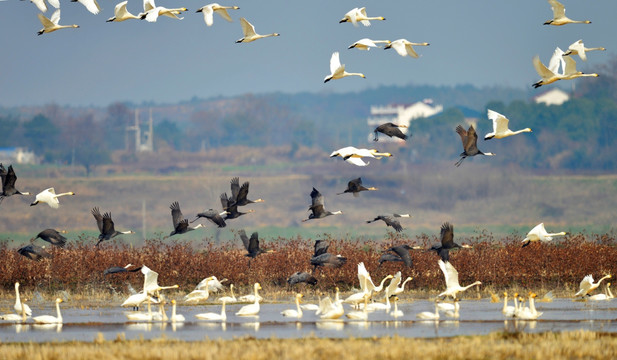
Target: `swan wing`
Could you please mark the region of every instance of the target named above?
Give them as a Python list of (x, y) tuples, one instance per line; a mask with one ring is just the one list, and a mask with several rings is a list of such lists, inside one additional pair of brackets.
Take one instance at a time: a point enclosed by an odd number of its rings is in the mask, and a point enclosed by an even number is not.
[(345, 160), (345, 161), (354, 165), (359, 166), (366, 166), (370, 163), (365, 161), (361, 159), (363, 158), (354, 157), (350, 157), (346, 159)]
[(537, 55), (533, 58), (533, 64), (537, 72), (542, 78), (543, 79), (549, 79), (557, 75), (550, 70), (543, 64), (542, 63)]
[(251, 37), (256, 35), (255, 29), (253, 25), (250, 23), (244, 18), (240, 18), (240, 20), (242, 28), (243, 33), (245, 37)]
[(212, 26), (213, 24), (213, 13), (214, 13), (213, 9), (211, 5), (209, 5), (202, 8), (204, 19), (204, 20), (207, 26)]
[(391, 43), (391, 47), (401, 56), (406, 56), (408, 55), (405, 44), (402, 38), (399, 40), (394, 41)]
[(129, 13), (126, 8), (127, 6), (128, 0), (127, 0), (117, 4), (114, 9), (114, 13), (117, 19), (118, 18), (124, 18), (128, 15), (133, 15)]
[(341, 64), (339, 56), (339, 52), (334, 52), (331, 57), (330, 62), (330, 70), (332, 75), (336, 74), (340, 72), (344, 71), (344, 67)]
[(159, 7), (148, 10), (146, 13), (146, 21), (151, 22), (156, 22), (159, 16), (159, 9), (160, 11)]
[(556, 19), (565, 17), (565, 6), (556, 0), (548, 0), (548, 1), (551, 6), (553, 13), (554, 19)]
[(31, 2), (35, 4), (38, 9), (42, 12), (46, 12), (47, 11), (47, 7), (44, 0), (31, 0)]
[(578, 72), (576, 68), (576, 61), (570, 56), (564, 56), (563, 59), (565, 63), (564, 71), (563, 75), (570, 75), (577, 74)]
[(54, 7), (54, 8), (59, 9), (60, 7), (60, 5), (59, 0), (48, 0), (48, 3)]
[(155, 6), (154, 0), (144, 0), (143, 2), (143, 6), (144, 12), (147, 12), (155, 8), (156, 8), (156, 4)]
[(587, 59), (584, 44), (582, 40), (579, 40), (569, 46), (569, 50), (573, 51), (572, 52), (572, 55), (576, 54), (582, 59), (580, 60), (586, 61)]
[(60, 20), (60, 16), (61, 14), (60, 9), (57, 9), (52, 15), (49, 20), (54, 24), (52, 25), (58, 25)]
[(233, 22), (233, 21), (227, 10), (224, 8), (219, 8), (213, 11), (217, 13), (217, 14), (221, 16), (221, 17), (229, 22)]
[(101, 9), (97, 1), (95, 0), (78, 0), (81, 4), (85, 6), (88, 11), (95, 15), (99, 13)]
[(508, 129), (509, 120), (503, 115), (495, 111), (488, 109), (487, 112), (488, 118), (493, 121), (493, 128), (495, 133), (503, 133), (507, 131)]
[[(356, 13), (356, 18), (367, 18), (366, 8), (364, 7), (360, 8), (359, 8)], [(371, 25), (369, 20), (365, 19), (360, 21), (361, 22), (363, 26), (367, 26), (367, 27)]]
[(593, 284), (593, 277), (590, 273), (589, 275), (585, 276), (581, 282), (579, 286), (579, 291), (575, 296), (581, 295), (582, 296), (588, 293), (591, 288)]
[(410, 43), (406, 43), (408, 44), (405, 44), (405, 50), (408, 55), (414, 58), (419, 58), (419, 56), (415, 51)]

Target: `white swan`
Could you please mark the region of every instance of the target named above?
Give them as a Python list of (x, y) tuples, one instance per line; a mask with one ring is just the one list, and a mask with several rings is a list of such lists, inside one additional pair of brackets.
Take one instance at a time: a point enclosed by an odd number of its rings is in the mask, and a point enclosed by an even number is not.
[(15, 322), (25, 323), (27, 320), (27, 315), (25, 310), (27, 305), (26, 306), (25, 301), (28, 299), (20, 299), (21, 309), (20, 314), (14, 314), (12, 313), (8, 314), (0, 315), (0, 320), (6, 321)]
[(358, 26), (358, 22), (362, 23), (365, 26), (370, 26), (370, 20), (385, 20), (385, 18), (380, 16), (378, 17), (368, 17), (366, 11), (366, 7), (360, 8), (354, 8), (346, 13), (343, 18), (338, 23), (351, 22), (354, 26)]
[(153, 319), (153, 314), (151, 310), (151, 302), (149, 298), (147, 300), (147, 312), (137, 312), (127, 313), (125, 314), (128, 320), (135, 321), (152, 321)]
[(484, 139), (487, 140), (494, 138), (499, 139), (515, 135), (525, 132), (532, 132), (531, 128), (526, 128), (521, 130), (515, 131), (511, 131), (508, 127), (509, 121), (510, 120), (503, 115), (488, 108), (487, 113), (487, 117), (492, 120), (493, 126), (493, 132), (485, 135)]
[(562, 56), (578, 55), (581, 60), (586, 61), (587, 59), (586, 52), (589, 51), (603, 51), (607, 50), (603, 47), (586, 48), (583, 43), (582, 39), (571, 44), (568, 49)]
[(544, 25), (548, 25), (561, 26), (561, 25), (578, 23), (590, 24), (592, 22), (588, 20), (572, 20), (565, 16), (565, 6), (556, 0), (547, 0), (551, 6), (553, 13), (553, 19), (545, 21)]
[(14, 309), (17, 313), (21, 314), (22, 312), (22, 308), (24, 309), (27, 316), (31, 316), (32, 315), (32, 311), (30, 307), (26, 304), (24, 303), (22, 306), (22, 302), (20, 298), (19, 287), (20, 286), (19, 282), (16, 282), (14, 286), (15, 288), (16, 296), (16, 300), (14, 305)]
[(547, 242), (552, 241), (554, 236), (563, 236), (568, 234), (566, 232), (552, 233), (548, 233), (544, 227), (544, 223), (540, 223), (527, 233), (526, 237), (522, 241), (522, 247), (524, 247), (535, 241)]
[(457, 319), (460, 317), (460, 313), (459, 312), (460, 308), (459, 299), (455, 299), (454, 302), (453, 308), (454, 309), (445, 311), (445, 315), (448, 317)]
[(427, 311), (416, 314), (416, 317), (420, 319), (427, 320), (439, 320), (440, 317), (439, 312), (438, 303), (436, 300), (435, 305), (435, 313)]
[(217, 299), (217, 301), (222, 302), (233, 303), (237, 302), (237, 298), (235, 296), (233, 291), (234, 285), (232, 284), (230, 284), (230, 288), (231, 296), (225, 296)]
[(392, 42), (388, 40), (372, 40), (368, 38), (364, 38), (355, 42), (348, 47), (348, 49), (352, 49), (355, 48), (355, 49), (368, 51), (372, 48), (376, 48), (381, 47), (376, 44), (384, 43), (389, 44)]
[(140, 19), (145, 19), (149, 22), (156, 22), (159, 16), (165, 16), (176, 19), (181, 20), (184, 18), (176, 16), (187, 10), (185, 7), (169, 9), (161, 6), (156, 6), (154, 0), (144, 0), (143, 3), (144, 12), (139, 14)]
[[(515, 307), (513, 306), (508, 306), (507, 303), (508, 296), (507, 292), (504, 292), (504, 305), (502, 309), (502, 313), (507, 317), (513, 317), (515, 312)], [(515, 300), (516, 302), (516, 298), (515, 296)]]
[(370, 297), (370, 293), (365, 293), (363, 297), (364, 303), (363, 309), (360, 311), (355, 311), (349, 312), (345, 314), (349, 319), (356, 320), (364, 320), (364, 321), (368, 320), (368, 300)]
[(34, 323), (45, 324), (61, 324), (63, 321), (59, 306), (59, 305), (63, 300), (59, 298), (58, 297), (55, 301), (56, 307), (56, 315), (55, 317), (51, 315), (44, 315), (38, 316), (31, 318), (36, 322)]
[(413, 48), (413, 46), (429, 46), (430, 44), (426, 42), (420, 43), (412, 43), (405, 39), (400, 39), (393, 41), (385, 46), (383, 50), (393, 48), (399, 55), (404, 57), (409, 56), (413, 58), (420, 58)]
[(536, 311), (534, 300), (537, 294), (531, 293), (529, 295), (529, 307), (524, 307), (523, 299), (519, 299), (521, 303), (514, 315), (516, 318), (524, 320), (534, 320), (541, 316), (544, 313)]
[[(555, 50), (550, 62), (548, 68), (541, 63), (538, 56), (533, 57), (533, 63), (537, 72), (542, 78), (541, 80), (533, 84), (533, 88), (537, 88), (543, 85), (547, 85), (560, 80), (572, 80), (581, 77), (597, 77), (600, 75), (594, 73), (587, 74), (576, 70), (576, 62), (571, 56), (563, 56), (565, 53), (558, 46)], [(560, 63), (563, 69), (562, 73), (558, 72)]]
[(482, 284), (479, 280), (467, 286), (463, 287), (459, 284), (458, 275), (457, 271), (450, 262), (444, 262), (441, 258), (438, 262), (439, 266), (442, 271), (444, 275), (445, 280), (447, 289), (445, 291), (438, 295), (438, 297), (445, 297), (450, 296), (456, 299), (456, 295), (460, 292), (462, 292), (474, 286)]
[(400, 310), (398, 308), (398, 304), (399, 298), (396, 296), (393, 297), (394, 308), (392, 312), (390, 312), (390, 316), (396, 318), (404, 316), (404, 313)]
[(226, 309), (225, 311), (226, 302), (227, 301), (223, 300), (220, 314), (218, 313), (212, 313), (214, 312), (196, 314), (195, 317), (201, 320), (218, 321), (220, 321), (225, 322), (227, 318), (226, 315)]
[(581, 72), (576, 69), (576, 61), (572, 57), (568, 56), (562, 56), (565, 63), (563, 78), (565, 80), (572, 80), (581, 77), (597, 77), (600, 76), (596, 73), (585, 73)]
[[(29, 1), (36, 5), (38, 9), (42, 12), (46, 12), (48, 9), (45, 3), (45, 0), (31, 0)], [(55, 8), (57, 9), (60, 8), (59, 0), (47, 0), (47, 2)]]
[(352, 146), (349, 146), (336, 150), (330, 154), (330, 158), (331, 157), (341, 156), (346, 162), (353, 164), (357, 166), (365, 166), (369, 164), (369, 162), (364, 162), (361, 157), (371, 157), (376, 159), (380, 159), (383, 157), (390, 157), (393, 155), (389, 153), (381, 153), (374, 149), (359, 149)]
[(330, 62), (330, 70), (331, 74), (326, 76), (324, 79), (324, 83), (329, 81), (333, 79), (339, 79), (350, 76), (357, 76), (365, 78), (365, 75), (361, 73), (349, 73), (345, 71), (345, 65), (340, 62), (339, 56), (339, 52), (334, 52), (331, 57)]
[(222, 6), (217, 3), (211, 3), (200, 8), (195, 12), (202, 12), (204, 16), (204, 20), (207, 26), (213, 26), (213, 14), (216, 13), (229, 22), (233, 21), (226, 9), (238, 10), (240, 8), (237, 6)]
[(52, 15), (49, 19), (42, 14), (37, 14), (38, 17), (44, 28), (38, 31), (37, 35), (41, 35), (44, 33), (50, 33), (61, 29), (68, 28), (79, 28), (79, 26), (74, 24), (72, 25), (59, 25), (60, 17), (60, 9), (57, 9)]
[(213, 280), (213, 277), (208, 277), (198, 284), (196, 288), (190, 293), (186, 295), (183, 299), (184, 302), (191, 303), (198, 303), (207, 300), (209, 297), (209, 285), (208, 287), (209, 282)]
[(413, 279), (411, 278), (413, 277), (407, 277), (402, 283), (399, 287), (397, 287), (392, 293), (391, 291), (391, 295), (396, 295), (401, 294), (404, 290), (405, 284)]
[(605, 279), (610, 279), (611, 275), (610, 274), (603, 277), (595, 283), (594, 282), (593, 277), (590, 273), (589, 275), (585, 276), (581, 282), (579, 286), (579, 291), (573, 297), (586, 296), (592, 291), (599, 287), (601, 282)]
[(87, 10), (93, 14), (98, 14), (101, 10), (100, 6), (96, 0), (71, 0), (71, 2), (78, 2), (85, 6)]
[(35, 196), (35, 201), (29, 205), (34, 206), (41, 202), (46, 203), (51, 207), (55, 209), (59, 208), (59, 202), (58, 197), (70, 195), (75, 195), (75, 192), (68, 192), (57, 194), (56, 195), (55, 190), (53, 187), (44, 190)]
[(236, 43), (240, 43), (244, 42), (245, 43), (254, 41), (263, 38), (277, 36), (281, 35), (278, 33), (274, 33), (263, 35), (257, 34), (253, 25), (244, 18), (240, 18), (240, 21), (243, 33), (243, 38), (237, 40)]
[(259, 300), (257, 291), (261, 289), (261, 285), (258, 283), (254, 283), (255, 300), (253, 304), (246, 305), (241, 308), (236, 314), (238, 316), (254, 316), (259, 314), (260, 308)]
[(108, 22), (120, 22), (131, 19), (140, 19), (140, 17), (132, 14), (126, 9), (128, 1), (129, 0), (127, 0), (117, 4), (114, 9), (114, 16), (105, 21)]
[(281, 312), (281, 314), (285, 317), (301, 318), (303, 316), (302, 309), (300, 305), (300, 300), (303, 296), (303, 295), (299, 293), (295, 295), (295, 299), (296, 309), (288, 309)]
[(183, 322), (185, 321), (185, 317), (181, 314), (177, 314), (176, 311), (176, 300), (172, 300), (172, 314), (170, 318), (170, 321), (173, 322)]

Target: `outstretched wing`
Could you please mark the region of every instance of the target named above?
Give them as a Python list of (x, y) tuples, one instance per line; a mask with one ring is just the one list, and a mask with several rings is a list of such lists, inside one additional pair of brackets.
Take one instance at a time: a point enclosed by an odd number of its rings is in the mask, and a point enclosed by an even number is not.
[(258, 234), (257, 232), (253, 232), (249, 240), (249, 245), (248, 252), (252, 254), (255, 253), (257, 253), (259, 250), (259, 243)]
[(440, 234), (442, 247), (445, 248), (449, 248), (453, 247), (454, 242), (453, 239), (453, 225), (447, 222), (445, 222), (441, 227), (441, 232)]
[(241, 239), (246, 250), (249, 251), (250, 244), (249, 239), (246, 234), (245, 230), (242, 229), (238, 231), (238, 233)]
[(102, 234), (109, 235), (113, 234), (115, 231), (114, 223), (111, 216), (111, 212), (106, 212), (103, 216), (103, 225)]
[(465, 150), (475, 149), (477, 145), (477, 134), (472, 124), (470, 126), (467, 132), (466, 144), (464, 145)]
[(239, 191), (236, 200), (237, 203), (242, 203), (246, 201), (247, 199), (248, 194), (249, 190), (249, 182), (244, 182), (240, 188), (239, 187)]
[(179, 206), (179, 204), (177, 201), (172, 203), (170, 207), (171, 211), (173, 227), (177, 228), (180, 223), (184, 220), (183, 217), (182, 213)]
[(381, 216), (381, 219), (389, 226), (393, 227), (397, 232), (401, 232), (403, 229), (399, 221), (396, 220), (388, 216)]
[(245, 37), (251, 37), (256, 35), (256, 33), (253, 25), (250, 23), (244, 18), (240, 18), (240, 20), (242, 28), (243, 33)]
[(324, 200), (323, 196), (318, 190), (313, 187), (313, 189), (310, 195), (312, 200), (312, 204), (310, 208), (315, 213), (323, 212), (324, 210)]
[(318, 256), (322, 254), (327, 253), (329, 246), (329, 242), (325, 240), (316, 240), (314, 246), (314, 255), (312, 256)]
[[(412, 267), (412, 261), (411, 257), (409, 253), (409, 250), (402, 246), (395, 246), (395, 247), (388, 249), (394, 252), (402, 259), (406, 266), (411, 267)], [(399, 280), (400, 282), (400, 277)]]
[(331, 57), (330, 64), (330, 68), (331, 74), (334, 74), (338, 72), (341, 67), (340, 59), (339, 56), (339, 52), (334, 52)]
[(231, 197), (233, 201), (237, 201), (238, 197), (239, 189), (240, 191), (239, 178), (237, 177), (233, 177), (230, 182), (231, 190)]
[(459, 135), (461, 139), (464, 149), (467, 143), (467, 136), (468, 138), (467, 131), (460, 125), (458, 125), (456, 129), (456, 131)]
[(95, 219), (96, 220), (99, 231), (101, 234), (103, 231), (103, 217), (100, 212), (98, 207), (94, 207), (91, 211), (91, 212)]

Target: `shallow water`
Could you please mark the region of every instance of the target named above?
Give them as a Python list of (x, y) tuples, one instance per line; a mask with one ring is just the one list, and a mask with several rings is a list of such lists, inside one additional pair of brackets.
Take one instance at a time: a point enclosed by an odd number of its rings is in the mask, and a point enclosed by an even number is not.
[[(339, 320), (322, 320), (311, 311), (305, 311), (301, 319), (285, 318), (279, 313), (283, 310), (295, 308), (295, 304), (262, 304), (259, 317), (240, 317), (233, 315), (243, 304), (227, 305), (227, 323), (201, 321), (195, 318), (195, 314), (206, 312), (220, 313), (220, 305), (192, 306), (178, 306), (178, 312), (186, 317), (187, 322), (174, 324), (167, 322), (139, 323), (127, 321), (125, 314), (128, 310), (118, 307), (101, 307), (83, 310), (64, 303), (60, 304), (64, 321), (63, 325), (35, 325), (30, 318), (26, 324), (0, 323), (0, 340), (4, 342), (41, 342), (57, 340), (73, 340), (92, 341), (101, 333), (106, 340), (114, 339), (121, 334), (127, 339), (164, 337), (191, 341), (222, 338), (226, 339), (245, 336), (260, 338), (297, 338), (310, 336), (331, 338), (344, 337), (400, 336), (405, 337), (442, 337), (462, 335), (479, 335), (497, 331), (513, 331), (536, 332), (574, 330), (582, 329), (617, 333), (617, 302), (608, 301), (598, 302), (574, 302), (569, 299), (557, 299), (550, 303), (537, 303), (536, 308), (544, 314), (536, 321), (506, 320), (500, 311), (504, 303), (491, 303), (487, 300), (464, 300), (460, 302), (460, 318), (455, 321), (442, 316), (440, 321), (419, 321), (415, 314), (425, 311), (435, 311), (433, 302), (425, 300), (399, 303), (399, 308), (405, 315), (395, 320), (383, 310), (369, 313), (367, 321), (353, 321), (344, 317)], [(33, 308), (34, 315), (55, 314), (55, 308), (50, 305), (40, 308)], [(346, 304), (345, 311), (351, 311)], [(172, 310), (166, 309), (169, 316)]]

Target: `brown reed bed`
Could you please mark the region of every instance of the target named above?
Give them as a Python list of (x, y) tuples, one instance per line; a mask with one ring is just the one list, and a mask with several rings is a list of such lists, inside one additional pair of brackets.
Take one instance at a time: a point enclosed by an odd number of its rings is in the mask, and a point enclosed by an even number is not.
[(271, 359), (275, 358), (296, 359), (326, 359), (341, 358), (364, 359), (394, 359), (411, 358), (434, 359), (577, 359), (609, 359), (617, 357), (617, 338), (614, 334), (585, 331), (533, 334), (525, 333), (497, 333), (480, 336), (429, 339), (403, 338), (399, 337), (328, 339), (307, 338), (299, 339), (263, 339), (245, 338), (230, 340), (207, 340), (196, 342), (162, 339), (125, 341), (120, 334), (116, 340), (109, 341), (99, 337), (93, 342), (35, 343), (18, 343), (0, 344), (0, 352), (5, 360), (20, 359), (97, 359), (102, 360), (125, 359)]
[[(236, 244), (215, 245), (212, 241), (192, 242), (151, 240), (138, 247), (110, 242), (102, 244), (98, 249), (94, 247), (92, 239), (84, 239), (68, 244), (64, 249), (50, 248), (53, 258), (35, 262), (20, 255), (6, 243), (0, 243), (0, 289), (11, 293), (15, 281), (21, 282), (24, 292), (35, 290), (45, 293), (53, 293), (64, 290), (72, 294), (100, 294), (122, 292), (127, 281), (138, 291), (143, 281), (140, 273), (103, 276), (103, 270), (111, 266), (123, 266), (127, 264), (146, 265), (159, 273), (159, 285), (179, 284), (181, 291), (189, 291), (205, 277), (215, 275), (220, 279), (226, 278), (242, 291), (248, 292), (252, 283), (260, 281), (266, 293), (288, 294), (287, 278), (296, 271), (311, 271), (309, 260), (313, 251), (313, 240), (280, 238), (262, 243), (262, 247), (274, 249), (274, 253), (259, 255), (249, 266), (245, 251)], [(617, 249), (614, 245), (615, 239), (607, 235), (574, 235), (550, 244), (534, 243), (522, 249), (519, 238), (508, 237), (497, 239), (483, 233), (475, 238), (458, 238), (458, 243), (473, 243), (474, 249), (463, 249), (451, 252), (451, 261), (458, 270), (461, 284), (467, 284), (480, 279), (483, 291), (508, 288), (574, 290), (585, 275), (592, 274), (597, 278), (605, 274), (617, 275)], [(348, 263), (340, 269), (325, 269), (317, 271), (319, 282), (315, 287), (300, 285), (304, 291), (331, 291), (335, 285), (344, 291), (357, 286), (357, 263), (364, 262), (375, 280), (401, 270), (404, 277), (413, 276), (409, 289), (430, 294), (442, 290), (444, 285), (443, 276), (437, 264), (438, 257), (435, 253), (421, 250), (411, 251), (414, 267), (406, 268), (400, 263), (386, 263), (379, 268), (378, 260), (383, 250), (394, 244), (407, 243), (428, 247), (437, 241), (436, 237), (422, 236), (410, 239), (391, 233), (389, 238), (381, 242), (331, 239), (330, 252), (347, 257)]]

